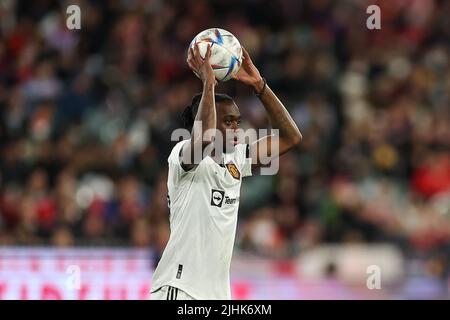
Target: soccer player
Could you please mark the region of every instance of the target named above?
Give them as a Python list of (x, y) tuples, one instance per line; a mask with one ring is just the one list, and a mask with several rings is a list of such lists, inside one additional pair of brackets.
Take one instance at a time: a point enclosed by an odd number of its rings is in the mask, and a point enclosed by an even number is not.
[[(170, 211), (170, 237), (153, 276), (151, 299), (187, 300), (192, 299), (231, 299), (229, 272), (235, 237), (241, 182), (243, 177), (250, 176), (255, 168), (262, 165), (259, 155), (264, 154), (274, 158), (285, 153), (300, 143), (302, 136), (297, 126), (286, 109), (261, 76), (244, 48), (242, 66), (233, 78), (251, 87), (264, 106), (273, 128), (280, 130), (276, 140), (273, 135), (267, 135), (249, 145), (237, 143), (236, 135), (225, 134), (229, 132), (236, 133), (239, 126), (241, 116), (238, 107), (229, 96), (215, 93), (216, 80), (210, 63), (211, 49), (208, 45), (205, 59), (201, 57), (198, 46), (189, 49), (187, 63), (203, 82), (203, 90), (201, 94), (194, 97), (191, 104), (183, 113), (185, 124), (191, 131), (191, 138), (177, 143), (168, 158), (168, 195)], [(224, 148), (215, 150), (195, 161), (195, 150), (202, 150), (219, 142)]]

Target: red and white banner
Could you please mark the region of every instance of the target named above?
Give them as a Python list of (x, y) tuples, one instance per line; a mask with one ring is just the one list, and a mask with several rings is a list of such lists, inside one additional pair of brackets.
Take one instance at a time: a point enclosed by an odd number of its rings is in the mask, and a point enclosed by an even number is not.
[[(151, 251), (124, 249), (66, 249), (44, 248), (2, 248), (0, 252), (0, 300), (38, 300), (53, 299), (76, 300), (144, 300), (149, 298), (154, 262)], [(294, 261), (277, 261), (267, 260), (235, 254), (233, 258), (231, 275), (232, 281), (232, 299), (349, 299), (372, 298), (374, 293), (365, 288), (358, 290), (343, 285), (334, 280), (306, 280), (300, 278)]]
[(153, 260), (148, 252), (138, 250), (94, 249), (72, 249), (66, 250), (41, 248), (43, 249), (0, 249), (0, 299), (40, 300), (45, 299), (97, 299), (101, 300), (110, 299), (148, 299), (152, 274)]

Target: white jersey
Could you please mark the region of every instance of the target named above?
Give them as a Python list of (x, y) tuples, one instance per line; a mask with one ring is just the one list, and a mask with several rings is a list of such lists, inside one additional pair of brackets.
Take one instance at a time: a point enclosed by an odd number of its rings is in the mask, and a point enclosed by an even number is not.
[(209, 156), (205, 157), (196, 168), (186, 172), (181, 166), (179, 156), (183, 144), (189, 140), (185, 140), (176, 144), (168, 159), (169, 172), (168, 177), (168, 192), (170, 212), (170, 226), (171, 232), (169, 240), (153, 276), (152, 287), (153, 292), (166, 285), (172, 286), (184, 291), (195, 299), (231, 299), (229, 271), (235, 238), (241, 183), (243, 177), (251, 175), (251, 160), (246, 158), (247, 145), (243, 144), (236, 145), (234, 153), (225, 154), (223, 164), (218, 164)]

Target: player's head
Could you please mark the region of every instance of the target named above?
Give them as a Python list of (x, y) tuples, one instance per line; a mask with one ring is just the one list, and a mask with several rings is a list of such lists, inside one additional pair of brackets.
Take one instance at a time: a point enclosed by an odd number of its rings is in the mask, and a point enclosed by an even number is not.
[[(222, 133), (224, 150), (225, 152), (232, 151), (237, 143), (237, 135), (226, 135), (227, 130), (234, 132), (239, 128), (241, 117), (239, 109), (232, 98), (225, 94), (215, 94), (216, 112), (216, 128)], [(186, 107), (182, 115), (183, 124), (185, 128), (191, 131), (193, 126), (194, 122), (202, 95), (201, 93), (194, 95), (190, 106)]]

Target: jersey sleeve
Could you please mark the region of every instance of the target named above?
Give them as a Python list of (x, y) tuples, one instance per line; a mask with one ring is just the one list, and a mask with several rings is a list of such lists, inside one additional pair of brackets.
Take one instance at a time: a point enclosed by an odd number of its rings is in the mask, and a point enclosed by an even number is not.
[(251, 176), (252, 174), (252, 160), (249, 155), (249, 145), (247, 144), (240, 144), (236, 146), (237, 151), (236, 155), (237, 159), (236, 160), (240, 168), (241, 173), (243, 178), (244, 177)]
[(181, 165), (180, 154), (181, 150), (183, 146), (188, 140), (185, 140), (178, 142), (173, 148), (168, 158), (169, 176), (169, 177), (172, 181), (176, 183), (178, 182), (186, 176), (195, 172), (195, 167), (191, 170), (187, 171), (183, 169)]

